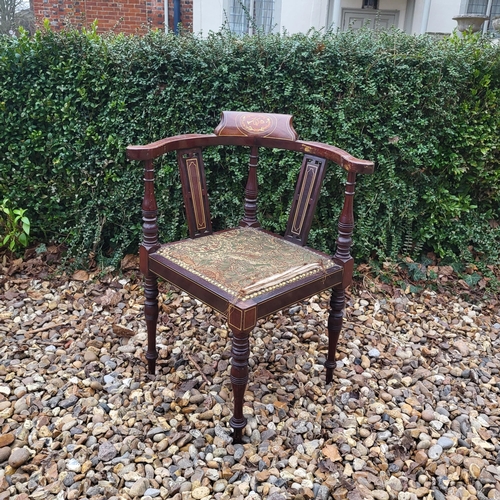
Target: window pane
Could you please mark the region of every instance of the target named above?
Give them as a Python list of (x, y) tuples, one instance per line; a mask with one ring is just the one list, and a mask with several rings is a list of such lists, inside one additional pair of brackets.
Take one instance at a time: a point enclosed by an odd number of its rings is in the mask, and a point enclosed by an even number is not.
[(274, 25), (274, 0), (255, 0), (255, 19), (257, 27), (267, 33), (271, 32)]
[(488, 0), (469, 0), (467, 11), (467, 13), (472, 14), (478, 14), (485, 15), (486, 13)]
[(491, 12), (491, 19), (493, 19), (500, 16), (500, 0), (493, 0)]
[(243, 34), (248, 32), (249, 22), (249, 18), (250, 0), (232, 0), (229, 23), (230, 25), (230, 30), (238, 34)]

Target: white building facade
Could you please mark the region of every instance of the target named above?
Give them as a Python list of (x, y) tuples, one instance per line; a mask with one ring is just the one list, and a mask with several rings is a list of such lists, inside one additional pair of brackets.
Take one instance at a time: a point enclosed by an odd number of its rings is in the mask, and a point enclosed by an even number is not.
[(295, 33), (306, 32), (312, 28), (320, 29), (329, 28), (342, 30), (355, 29), (367, 24), (372, 27), (382, 29), (394, 26), (410, 34), (431, 33), (442, 34), (451, 33), (457, 26), (454, 17), (460, 14), (477, 14), (489, 16), (490, 20), (483, 25), (484, 30), (488, 30), (492, 18), (500, 17), (500, 0), (193, 0), (193, 31), (206, 34), (210, 31), (218, 31), (225, 22), (237, 33), (251, 33), (255, 26), (267, 31)]

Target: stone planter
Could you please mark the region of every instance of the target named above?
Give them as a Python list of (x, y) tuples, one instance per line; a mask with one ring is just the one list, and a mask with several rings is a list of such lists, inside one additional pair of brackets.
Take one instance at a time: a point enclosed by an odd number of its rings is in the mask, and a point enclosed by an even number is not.
[(457, 21), (458, 27), (457, 25), (459, 31), (462, 32), (466, 31), (470, 29), (474, 32), (479, 32), (484, 21), (490, 19), (486, 16), (475, 14), (465, 14), (463, 15), (459, 15), (452, 18)]

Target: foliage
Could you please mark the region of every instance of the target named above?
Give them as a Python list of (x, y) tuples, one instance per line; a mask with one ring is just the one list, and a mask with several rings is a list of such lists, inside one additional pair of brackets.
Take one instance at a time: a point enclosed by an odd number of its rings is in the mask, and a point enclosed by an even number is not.
[(0, 248), (4, 247), (8, 248), (11, 252), (17, 251), (22, 247), (26, 247), (28, 244), (28, 239), (30, 232), (30, 219), (25, 215), (26, 211), (25, 209), (14, 209), (10, 208), (8, 199), (4, 199), (0, 206)]
[[(358, 258), (395, 259), (402, 254), (415, 257), (424, 250), (432, 250), (441, 258), (498, 262), (500, 245), (499, 215), (500, 197), (500, 49), (485, 38), (453, 36), (437, 41), (425, 36), (410, 36), (397, 31), (381, 32), (368, 31), (337, 33), (277, 34), (237, 37), (226, 30), (203, 37), (152, 32), (141, 38), (118, 35), (98, 36), (94, 30), (53, 32), (47, 29), (34, 35), (0, 39), (0, 193), (38, 216), (32, 220), (32, 235), (39, 240), (65, 242), (72, 256), (85, 262), (95, 255), (105, 263), (115, 262), (127, 251), (135, 251), (140, 238), (141, 166), (124, 158), (127, 144), (143, 144), (182, 132), (211, 133), (223, 109), (290, 113), (301, 138), (335, 144), (359, 157), (376, 161), (376, 174), (359, 178), (355, 209), (357, 216), (354, 253)], [(233, 224), (240, 219), (248, 153), (239, 148), (229, 151), (214, 147), (204, 152), (215, 227)], [(283, 232), (300, 160), (292, 155), (261, 152), (259, 207), (263, 226)], [(168, 241), (187, 234), (175, 158), (167, 156), (156, 164), (161, 236)], [(337, 230), (335, 220), (341, 208), (344, 174), (340, 168), (329, 168), (309, 242), (327, 250), (333, 248)]]

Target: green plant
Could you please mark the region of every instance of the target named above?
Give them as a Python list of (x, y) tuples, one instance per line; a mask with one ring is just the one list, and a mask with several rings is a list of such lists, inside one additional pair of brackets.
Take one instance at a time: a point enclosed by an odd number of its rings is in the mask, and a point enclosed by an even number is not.
[(28, 218), (25, 214), (27, 210), (18, 208), (14, 209), (10, 208), (8, 199), (4, 199), (0, 206), (0, 247), (6, 247), (12, 252), (19, 250), (22, 247), (26, 247), (28, 244), (28, 240), (30, 232), (30, 222)]

